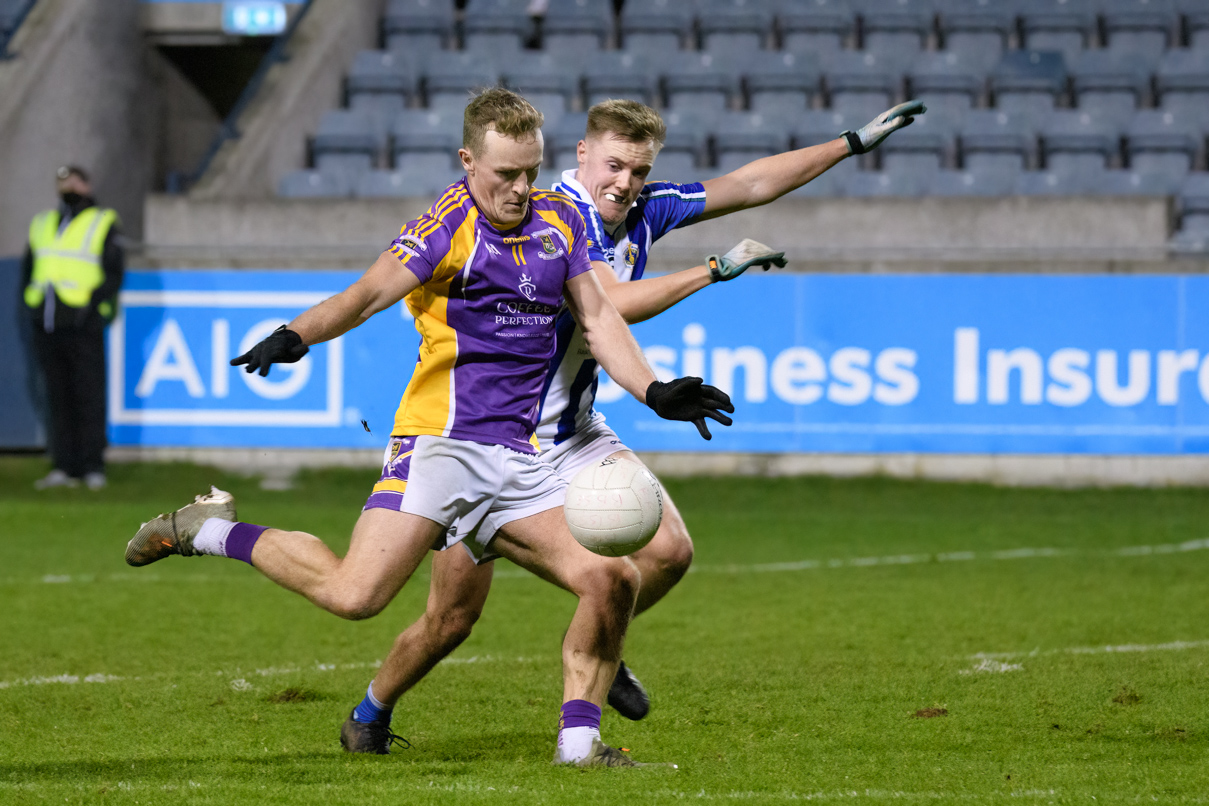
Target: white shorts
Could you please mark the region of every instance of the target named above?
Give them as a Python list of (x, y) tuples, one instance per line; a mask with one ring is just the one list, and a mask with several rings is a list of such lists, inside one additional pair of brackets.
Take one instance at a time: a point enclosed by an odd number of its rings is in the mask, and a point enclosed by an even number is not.
[(443, 549), (460, 542), (479, 563), (496, 556), (487, 549), (497, 530), (509, 522), (561, 506), (564, 502), (566, 483), (550, 466), (533, 455), (521, 453), (505, 447), (442, 437), (422, 435), (415, 437), (392, 437), (386, 449), (382, 474), (364, 508), (383, 508), (423, 516), (447, 528), (444, 544), (433, 547)]
[[(583, 468), (619, 451), (630, 450), (606, 424), (603, 417), (598, 416), (571, 439), (539, 454), (538, 458), (541, 462), (554, 470), (562, 483), (555, 506), (562, 506), (565, 500), (565, 490), (567, 485)], [(488, 543), (500, 528), (510, 521), (518, 519), (503, 513), (493, 513), (485, 518), (479, 532)]]

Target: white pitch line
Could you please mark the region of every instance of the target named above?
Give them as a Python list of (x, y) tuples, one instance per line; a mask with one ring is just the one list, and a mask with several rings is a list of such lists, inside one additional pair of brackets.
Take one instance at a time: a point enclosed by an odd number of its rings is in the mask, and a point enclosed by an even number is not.
[(1030, 651), (1005, 652), (995, 653), (982, 652), (969, 656), (969, 660), (1004, 660), (1061, 655), (1086, 655), (1119, 654), (1182, 651), (1209, 648), (1209, 640), (1199, 640), (1195, 641), (1175, 641), (1158, 644), (1131, 644), (1073, 647), (1044, 650), (1037, 648)]
[[(237, 667), (233, 670), (217, 670), (209, 672), (192, 672), (182, 675), (163, 673), (152, 675), (130, 677), (96, 673), (86, 675), (64, 674), (14, 679), (0, 682), (0, 690), (25, 686), (94, 684), (159, 679), (172, 679), (184, 676), (195, 677), (230, 677), (233, 690), (242, 691), (251, 690), (255, 687), (246, 682), (248, 677), (266, 678), (307, 672), (312, 673), (368, 669), (377, 669), (381, 664), (380, 660), (369, 662), (330, 664), (317, 662), (308, 666), (271, 667), (247, 670)], [(532, 663), (541, 659), (523, 657), (503, 658), (490, 655), (446, 658), (440, 664), (457, 665), (512, 662), (519, 663)]]

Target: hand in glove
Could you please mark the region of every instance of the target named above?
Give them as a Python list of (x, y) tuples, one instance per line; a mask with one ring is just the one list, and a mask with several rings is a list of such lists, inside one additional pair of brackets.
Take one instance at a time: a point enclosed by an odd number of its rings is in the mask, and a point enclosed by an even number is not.
[(926, 106), (920, 100), (912, 100), (896, 106), (880, 114), (871, 122), (855, 132), (843, 131), (840, 136), (846, 139), (851, 155), (861, 154), (871, 151), (892, 133), (911, 124), (915, 116), (926, 113)]
[(766, 271), (774, 265), (780, 268), (785, 266), (784, 252), (775, 252), (769, 247), (750, 239), (745, 239), (723, 256), (712, 255), (708, 257), (706, 262), (712, 282), (727, 281), (739, 276), (752, 266), (759, 265)]
[(282, 325), (246, 353), (230, 360), (232, 366), (246, 365), (245, 369), (249, 374), (258, 370), (261, 376), (267, 376), (273, 363), (295, 363), (308, 353), (309, 348), (303, 344), (300, 336)]
[(735, 410), (728, 395), (715, 387), (703, 384), (703, 379), (696, 377), (682, 377), (667, 383), (656, 381), (651, 383), (646, 392), (646, 402), (661, 418), (694, 422), (704, 440), (713, 438), (705, 424), (706, 417), (728, 426), (732, 424), (732, 419), (721, 412), (733, 413)]

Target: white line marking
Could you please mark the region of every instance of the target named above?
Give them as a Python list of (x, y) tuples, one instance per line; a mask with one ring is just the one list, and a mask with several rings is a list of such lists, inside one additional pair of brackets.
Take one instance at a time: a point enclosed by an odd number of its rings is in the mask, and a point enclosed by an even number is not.
[(1159, 644), (1130, 644), (1083, 647), (1073, 647), (1045, 650), (1038, 648), (1028, 651), (990, 653), (984, 652), (969, 656), (971, 660), (1006, 660), (1016, 658), (1028, 658), (1066, 654), (1075, 655), (1117, 654), (1180, 651), (1209, 648), (1209, 640), (1200, 640), (1196, 641), (1175, 641)]
[[(317, 662), (308, 666), (269, 667), (247, 671), (237, 668), (233, 670), (219, 670), (208, 672), (193, 672), (176, 675), (165, 673), (143, 676), (127, 677), (97, 673), (84, 676), (65, 674), (50, 676), (37, 676), (0, 682), (0, 690), (17, 687), (61, 684), (67, 685), (108, 683), (157, 679), (170, 679), (182, 677), (211, 676), (232, 678), (230, 684), (232, 689), (238, 691), (252, 690), (255, 686), (246, 679), (253, 676), (264, 678), (303, 673), (322, 673), (341, 670), (377, 669), (381, 664), (380, 659), (370, 662), (331, 664)], [(506, 658), (488, 655), (466, 657), (445, 658), (441, 664), (458, 665), (493, 663), (533, 663), (542, 659), (525, 657)]]

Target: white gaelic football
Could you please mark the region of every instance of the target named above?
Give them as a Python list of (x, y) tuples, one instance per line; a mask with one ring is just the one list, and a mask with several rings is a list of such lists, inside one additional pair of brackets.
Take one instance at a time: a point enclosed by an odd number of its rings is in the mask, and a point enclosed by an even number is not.
[(572, 534), (582, 546), (600, 555), (618, 557), (630, 554), (645, 546), (652, 538), (660, 525), (663, 507), (660, 484), (650, 472), (639, 463), (627, 459), (610, 457), (584, 468), (568, 486), (564, 508), (566, 520)]

